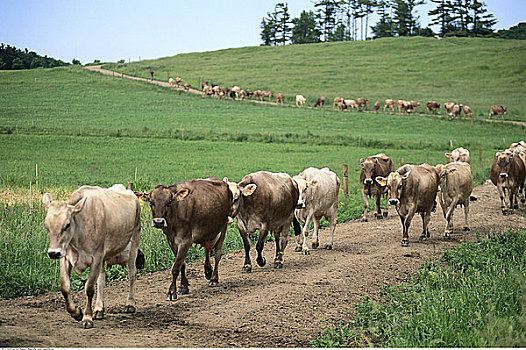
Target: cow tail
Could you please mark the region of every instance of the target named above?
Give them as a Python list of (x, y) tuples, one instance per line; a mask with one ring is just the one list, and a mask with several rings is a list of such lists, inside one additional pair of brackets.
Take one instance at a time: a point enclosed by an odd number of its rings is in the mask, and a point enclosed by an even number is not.
[(293, 223), (294, 231), (295, 236), (297, 236), (301, 234), (301, 226), (295, 215), (294, 215), (293, 219)]
[(145, 266), (145, 257), (143, 253), (139, 248), (138, 250), (136, 260), (136, 265), (137, 269), (143, 269)]

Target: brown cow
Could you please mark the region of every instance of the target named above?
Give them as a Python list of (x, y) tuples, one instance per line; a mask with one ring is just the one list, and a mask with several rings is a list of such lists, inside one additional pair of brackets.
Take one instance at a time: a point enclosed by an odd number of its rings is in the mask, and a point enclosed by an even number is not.
[(368, 99), (358, 98), (356, 101), (357, 104), (360, 110), (367, 110), (367, 104), (369, 100)]
[(284, 100), (284, 95), (282, 93), (278, 93), (276, 99), (276, 103), (280, 103), (283, 104)]
[[(66, 302), (66, 309), (74, 319), (81, 322), (82, 328), (93, 328), (93, 319), (102, 319), (104, 315), (103, 292), (105, 285), (105, 262), (109, 265), (115, 264), (128, 265), (129, 285), (129, 292), (124, 313), (135, 313), (135, 295), (136, 267), (141, 268), (139, 258), (138, 248), (140, 241), (140, 204), (133, 192), (125, 189), (123, 185), (115, 185), (108, 189), (92, 186), (83, 186), (73, 193), (68, 201), (54, 201), (49, 193), (45, 193), (42, 200), (46, 212), (45, 226), (49, 233), (50, 240), (48, 254), (51, 259), (60, 259), (60, 288)], [(84, 312), (74, 303), (70, 291), (70, 274), (72, 268), (80, 275), (87, 267), (91, 267), (85, 286), (87, 301)], [(95, 291), (95, 282), (97, 286), (97, 294), (94, 310), (91, 306)]]
[(468, 105), (464, 105), (463, 108), (464, 117), (469, 119), (473, 120), (473, 115), (471, 110), (469, 106)]
[(502, 121), (507, 111), (507, 108), (503, 106), (497, 105), (492, 105), (490, 109), (489, 117), (490, 121), (492, 116), (496, 116), (495, 119), (498, 120), (498, 116), (501, 116)]
[(373, 106), (373, 111), (376, 115), (377, 114), (380, 107), (380, 102), (378, 101), (376, 101)]
[(440, 179), (440, 190), (438, 194), (439, 201), (442, 208), (444, 217), (447, 223), (444, 233), (445, 238), (453, 231), (453, 212), (458, 204), (464, 206), (464, 214), (465, 224), (463, 230), (469, 231), (468, 217), (469, 209), (470, 197), (473, 187), (473, 182), (470, 164), (463, 162), (452, 162), (444, 166), (440, 164), (436, 166)]
[(412, 112), (413, 110), (413, 106), (410, 101), (399, 100), (397, 101), (398, 105), (398, 108), (399, 114), (407, 114)]
[(383, 186), (387, 186), (389, 193), (389, 203), (396, 206), (397, 211), (401, 219), (403, 231), (403, 238), (401, 244), (405, 247), (409, 246), (409, 237), (408, 232), (414, 214), (420, 213), (423, 221), (423, 230), (420, 237), (420, 240), (430, 237), (428, 226), (432, 210), (435, 208), (436, 204), (435, 200), (438, 188), (438, 175), (435, 168), (427, 164), (417, 165), (405, 165), (390, 173), (387, 178), (379, 176), (375, 179)]
[[(375, 216), (378, 220), (388, 216), (387, 187), (383, 187), (378, 183), (375, 180), (377, 176), (386, 177), (395, 170), (392, 160), (385, 154), (381, 153), (376, 155), (370, 156), (365, 160), (360, 158), (361, 167), (360, 178), (361, 192), (364, 205), (364, 211), (361, 222), (368, 222), (367, 215), (369, 204), (368, 198), (375, 196)], [(383, 216), (380, 203), (382, 195), (385, 195), (385, 206)]]
[(386, 107), (387, 108), (391, 109), (391, 112), (394, 113), (394, 109), (395, 107), (396, 101), (392, 99), (386, 99), (385, 101), (384, 108), (384, 112), (386, 111)]
[(426, 103), (426, 109), (427, 113), (431, 113), (431, 112), (435, 113), (439, 108), (440, 110), (440, 104), (435, 101), (431, 101)]
[(412, 109), (415, 111), (417, 111), (418, 107), (420, 107), (420, 103), (412, 100), (410, 102), (412, 106)]
[(446, 116), (447, 115), (452, 112), (453, 107), (457, 104), (454, 102), (447, 102), (449, 103), (444, 103), (444, 108)]
[(462, 111), (462, 107), (464, 106), (457, 104), (456, 104), (451, 108), (451, 112), (448, 115), (448, 116), (450, 120), (459, 117)]
[[(162, 229), (175, 256), (175, 261), (172, 267), (172, 282), (168, 290), (167, 301), (177, 300), (176, 280), (181, 273), (181, 285), (178, 291), (179, 294), (185, 294), (189, 292), (185, 260), (189, 249), (194, 242), (204, 247), (205, 255), (204, 270), (205, 276), (210, 282), (210, 286), (217, 286), (219, 281), (218, 274), (218, 268), (222, 253), (222, 247), (226, 232), (227, 224), (232, 205), (232, 194), (227, 184), (213, 177), (205, 179), (192, 180), (178, 183), (169, 187), (165, 185), (157, 185), (154, 190), (147, 194), (137, 194), (146, 202), (150, 203), (153, 219), (152, 223), (153, 227)], [(214, 249), (215, 265), (213, 271), (210, 262), (210, 253)]]
[(258, 255), (256, 260), (259, 266), (263, 267), (267, 262), (262, 255), (265, 240), (269, 232), (274, 232), (276, 248), (274, 268), (282, 268), (284, 251), (287, 244), (287, 237), (294, 215), (294, 210), (298, 206), (299, 192), (296, 182), (286, 173), (272, 173), (264, 171), (259, 171), (245, 176), (238, 184), (240, 194), (237, 212), (237, 226), (244, 243), (245, 255), (244, 272), (250, 272), (252, 268), (250, 257), (250, 243), (247, 235), (259, 229), (259, 238), (255, 248)]
[(187, 91), (190, 89), (191, 85), (188, 83), (184, 83), (183, 86), (184, 90)]
[(318, 98), (316, 102), (313, 107), (321, 106), (319, 107), (323, 108), (324, 107), (325, 101), (326, 100), (325, 97), (321, 96), (323, 97)]
[(338, 103), (337, 105), (338, 111), (342, 111), (346, 109), (347, 107), (347, 106), (343, 100), (339, 102)]
[[(501, 152), (497, 152), (493, 161), (490, 173), (490, 178), (493, 184), (496, 185), (501, 201), (501, 207), (504, 215), (514, 213), (514, 209), (518, 209), (517, 192), (524, 184), (526, 172), (524, 163), (519, 156), (508, 150)], [(506, 204), (506, 191), (508, 191), (508, 196), (509, 200)]]
[(344, 99), (340, 97), (335, 97), (333, 101), (333, 109), (336, 109), (339, 104), (342, 103), (343, 103)]
[(463, 162), (470, 163), (470, 154), (468, 150), (462, 147), (459, 147), (454, 150), (450, 153), (446, 153), (444, 154), (447, 159), (447, 163), (456, 162)]

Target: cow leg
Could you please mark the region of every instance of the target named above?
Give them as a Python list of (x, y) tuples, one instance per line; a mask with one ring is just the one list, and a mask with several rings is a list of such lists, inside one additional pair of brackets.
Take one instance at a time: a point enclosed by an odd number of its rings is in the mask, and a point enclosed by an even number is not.
[(430, 211), (422, 213), (421, 214), (423, 225), (423, 230), (419, 240), (423, 240), (430, 237), (430, 234), (428, 229), (428, 225), (430, 221), (431, 215), (431, 209)]
[(172, 267), (172, 282), (170, 286), (168, 291), (166, 301), (174, 301), (177, 299), (176, 290), (176, 281), (180, 273), (182, 274), (181, 288), (188, 287), (183, 284), (185, 279), (186, 278), (182, 277), (186, 275), (186, 267), (184, 261), (187, 255), (189, 249), (192, 243), (189, 239), (187, 242), (184, 242), (177, 247), (177, 252), (174, 263)]
[(94, 311), (93, 319), (98, 320), (102, 320), (104, 316), (104, 311), (103, 296), (105, 285), (105, 279), (106, 275), (104, 266), (101, 267), (97, 282), (97, 293)]
[(274, 264), (274, 268), (276, 268), (280, 269), (283, 267), (284, 255), (284, 251), (287, 245), (288, 241), (288, 233), (290, 225), (284, 225), (281, 229), (277, 231), (277, 237), (275, 231), (275, 238), (277, 243), (279, 240), (279, 244), (280, 245), (276, 244), (276, 255)]
[(364, 207), (364, 211), (363, 213), (361, 222), (368, 222), (367, 215), (369, 205), (368, 198), (366, 194), (364, 189), (364, 185), (362, 183), (362, 187), (361, 191)]
[(330, 222), (330, 228), (328, 240), (327, 244), (325, 247), (326, 250), (332, 250), (333, 240), (334, 233), (337, 221), (337, 206), (336, 206), (332, 208), (332, 213), (330, 213), (330, 217), (328, 218)]
[(209, 249), (205, 247), (204, 249), (205, 253), (204, 270), (206, 280), (210, 280), (212, 278), (212, 274), (213, 272), (210, 260), (210, 254), (212, 249)]
[(92, 305), (93, 297), (95, 293), (95, 283), (98, 278), (100, 274), (100, 269), (103, 268), (103, 261), (102, 257), (95, 257), (93, 262), (90, 267), (90, 271), (89, 275), (85, 285), (85, 289), (87, 301), (84, 310), (84, 314), (81, 323), (81, 327), (87, 329), (93, 327), (93, 312)]
[(313, 220), (314, 226), (312, 240), (312, 247), (313, 249), (317, 249), (319, 246), (319, 239), (318, 235), (320, 224), (320, 219), (322, 218), (314, 216)]
[(410, 208), (407, 215), (406, 214), (405, 219), (401, 217), (402, 221), (403, 229), (403, 233), (402, 246), (406, 247), (409, 246), (409, 237), (408, 233), (411, 222), (414, 215), (414, 208)]
[(376, 218), (379, 220), (383, 219), (381, 208), (381, 197), (382, 195), (380, 191), (378, 189), (375, 198), (375, 204)]
[(135, 235), (132, 239), (132, 244), (128, 264), (129, 291), (126, 303), (124, 310), (125, 313), (135, 313), (136, 311), (135, 291), (136, 287), (137, 271), (136, 261), (137, 263), (138, 248), (140, 241), (140, 230), (135, 233)]
[(72, 266), (66, 258), (62, 258), (64, 259), (60, 259), (60, 286), (61, 292), (65, 299), (66, 309), (71, 316), (77, 321), (81, 321), (83, 317), (82, 311), (79, 307), (75, 305), (73, 300), (71, 296), (70, 281), (70, 275)]
[(514, 214), (514, 210), (515, 206), (514, 206), (516, 198), (514, 189), (510, 188), (508, 191), (509, 201), (509, 205), (508, 214)]
[(181, 295), (189, 294), (189, 283), (187, 278), (186, 269), (186, 264), (183, 260), (183, 265), (182, 263), (180, 273), (181, 277), (181, 284), (177, 292), (180, 296)]
[(219, 265), (222, 255), (222, 247), (226, 234), (227, 226), (226, 224), (224, 228), (221, 232), (220, 238), (219, 239), (216, 243), (214, 247), (215, 252), (214, 253), (214, 269), (212, 275), (212, 277), (209, 283), (209, 285), (213, 287), (218, 285), (219, 284), (218, 269)]
[(388, 193), (386, 190), (384, 193), (385, 204), (383, 214), (384, 217), (388, 217)]
[(256, 243), (257, 258), (256, 260), (259, 266), (262, 267), (266, 265), (266, 259), (263, 257), (262, 252), (264, 245), (265, 240), (268, 234), (268, 226), (265, 224), (263, 224), (259, 231), (259, 236), (257, 244)]
[[(302, 233), (303, 241), (302, 250), (303, 248), (303, 253), (306, 255), (310, 254), (309, 249), (306, 242), (307, 242), (307, 238), (310, 227), (311, 222), (314, 214), (312, 210), (310, 210), (306, 218), (303, 228)], [(314, 245), (312, 249), (315, 249)]]
[(505, 215), (507, 214), (507, 210), (505, 196), (505, 189), (501, 186), (503, 185), (498, 184), (497, 187), (498, 192), (500, 200), (501, 200), (501, 209), (503, 214)]
[[(450, 204), (450, 206), (444, 209), (445, 213), (446, 225), (444, 232), (444, 237), (449, 237), (450, 235), (453, 231), (453, 213), (456, 206), (456, 201), (454, 201)], [(422, 216), (423, 221), (424, 220), (424, 216)]]
[(463, 230), (464, 231), (468, 231), (470, 230), (468, 222), (469, 204), (469, 198), (465, 200), (464, 209), (464, 214), (465, 224)]
[(242, 271), (245, 272), (251, 272), (252, 266), (251, 267), (250, 252), (250, 243), (246, 229), (241, 223), (239, 219), (238, 222), (238, 230), (243, 241), (244, 248), (245, 252), (245, 260), (244, 265)]

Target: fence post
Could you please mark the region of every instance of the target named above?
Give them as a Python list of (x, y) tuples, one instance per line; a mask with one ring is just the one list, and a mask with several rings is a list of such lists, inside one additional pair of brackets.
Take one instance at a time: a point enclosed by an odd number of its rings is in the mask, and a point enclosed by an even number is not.
[(402, 167), (404, 164), (404, 158), (401, 158), (400, 163)]
[(479, 164), (482, 170), (482, 150), (483, 149), (479, 148)]
[(133, 192), (133, 182), (128, 182), (127, 190), (128, 188), (128, 190), (132, 190)]
[(343, 189), (346, 196), (348, 196), (348, 166), (347, 164), (343, 164)]

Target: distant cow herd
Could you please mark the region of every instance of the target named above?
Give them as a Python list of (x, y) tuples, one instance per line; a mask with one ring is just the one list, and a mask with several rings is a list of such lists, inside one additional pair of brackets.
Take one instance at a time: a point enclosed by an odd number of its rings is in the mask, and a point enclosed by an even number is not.
[[(222, 99), (230, 98), (235, 99), (247, 100), (252, 98), (259, 101), (270, 101), (274, 99), (274, 94), (270, 91), (242, 89), (238, 86), (234, 86), (230, 88), (222, 86), (212, 82), (202, 81), (201, 86), (203, 97), (213, 96)], [(404, 114), (417, 113), (421, 103), (414, 101), (387, 99), (384, 102), (383, 112), (389, 111), (393, 114), (396, 106), (399, 114)], [(367, 111), (368, 99), (361, 98), (353, 99), (345, 99), (341, 97), (335, 97), (333, 100), (333, 109), (340, 111), (348, 110)], [(443, 104), (445, 114), (450, 120), (458, 118), (463, 114), (464, 118), (473, 120), (473, 115), (470, 107), (464, 104), (455, 102), (447, 102)], [(507, 108), (500, 105), (491, 105), (488, 117), (490, 121), (493, 116), (497, 121), (499, 117), (503, 120), (504, 116), (507, 112)], [(435, 101), (429, 101), (425, 103), (426, 113), (436, 114), (441, 109), (441, 104)], [(172, 88), (176, 86), (183, 86), (186, 91), (190, 88), (190, 84), (184, 83), (180, 77), (175, 78), (177, 79), (169, 78), (169, 83)], [(295, 96), (296, 107), (301, 107), (307, 104), (307, 100), (303, 95), (299, 94)], [(326, 97), (320, 96), (312, 107), (324, 107)], [(284, 104), (285, 96), (281, 93), (276, 94), (276, 104)], [(378, 99), (373, 105), (372, 112), (377, 114), (382, 104)]]
[[(105, 264), (128, 266), (129, 280), (129, 292), (124, 312), (135, 313), (135, 288), (137, 269), (144, 266), (144, 255), (139, 249), (141, 227), (140, 223), (141, 201), (149, 203), (152, 215), (152, 226), (163, 231), (175, 257), (172, 269), (172, 279), (167, 292), (167, 300), (177, 300), (177, 294), (190, 293), (185, 261), (189, 248), (194, 244), (202, 245), (205, 253), (204, 273), (211, 287), (219, 284), (218, 272), (227, 225), (237, 219), (237, 227), (244, 244), (245, 258), (242, 270), (249, 273), (252, 269), (249, 234), (259, 230), (259, 237), (256, 244), (257, 263), (261, 268), (267, 263), (262, 251), (267, 235), (272, 232), (275, 241), (274, 268), (283, 268), (289, 230), (292, 224), (296, 238), (295, 251), (310, 255), (310, 249), (318, 249), (320, 220), (325, 217), (330, 225), (325, 249), (333, 249), (340, 189), (340, 178), (328, 168), (319, 169), (310, 167), (293, 177), (288, 174), (259, 171), (244, 176), (239, 183), (213, 177), (182, 182), (170, 186), (158, 185), (148, 193), (133, 192), (122, 185), (115, 185), (106, 189), (93, 186), (83, 186), (73, 193), (68, 201), (55, 201), (49, 193), (45, 193), (42, 200), (46, 212), (45, 223), (50, 239), (48, 255), (51, 259), (59, 259), (61, 290), (66, 302), (66, 310), (85, 328), (93, 328), (93, 320), (104, 318)], [(368, 222), (368, 197), (375, 197), (375, 217), (380, 220), (388, 216), (388, 206), (394, 206), (402, 222), (402, 246), (409, 246), (409, 229), (414, 215), (421, 214), (423, 225), (420, 240), (430, 238), (428, 223), (439, 202), (446, 222), (445, 238), (453, 231), (453, 212), (458, 205), (464, 208), (464, 230), (469, 230), (468, 215), (473, 184), (469, 151), (461, 147), (446, 154), (446, 165), (403, 165), (395, 170), (393, 162), (386, 154), (380, 153), (361, 160), (360, 183), (364, 206), (362, 221)], [(496, 187), (501, 201), (503, 215), (513, 214), (520, 201), (525, 204), (526, 143), (521, 141), (496, 154), (491, 167), (491, 180)], [(75, 305), (70, 292), (70, 271), (81, 273), (89, 266), (90, 272), (85, 287), (87, 301), (84, 310)], [(310, 247), (307, 243), (311, 222), (315, 224)], [(382, 212), (381, 197), (385, 197), (385, 206)], [(214, 254), (214, 267), (209, 261)], [(93, 296), (97, 296), (93, 307)]]

